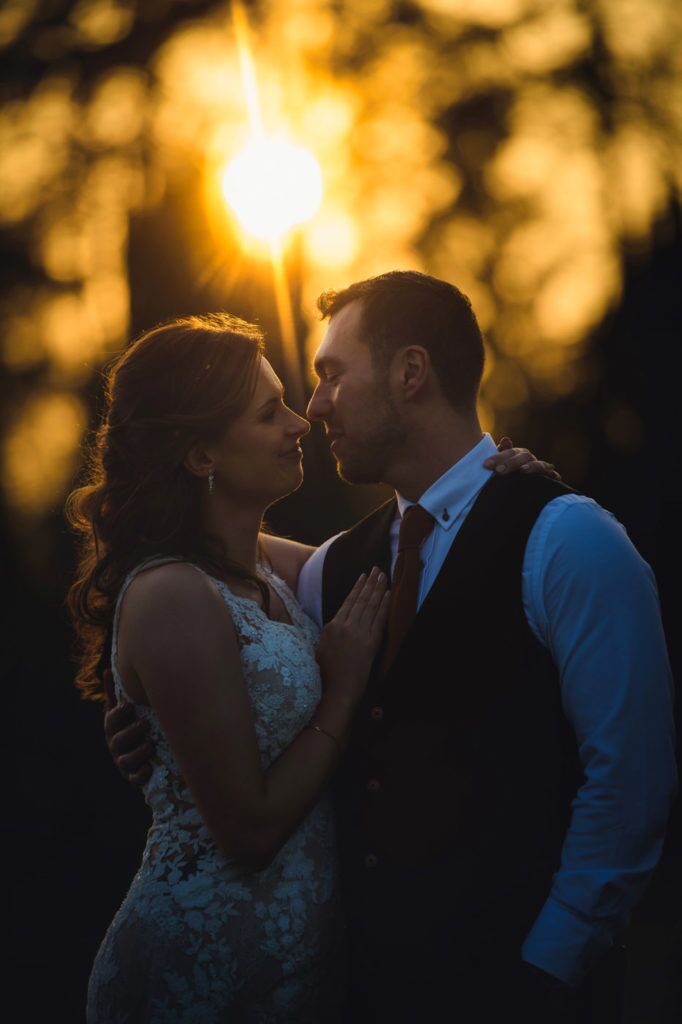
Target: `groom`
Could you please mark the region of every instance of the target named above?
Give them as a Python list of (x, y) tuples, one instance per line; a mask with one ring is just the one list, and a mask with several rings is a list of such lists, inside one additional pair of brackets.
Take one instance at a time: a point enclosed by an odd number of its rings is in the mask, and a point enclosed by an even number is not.
[(397, 497), (315, 552), (300, 573), (298, 597), (319, 623), (331, 619), (360, 572), (376, 564), (392, 573), (392, 603), (386, 645), (376, 665), (336, 787), (344, 887), (353, 962), (349, 1021), (494, 1023), (518, 1018), (529, 1024), (614, 1024), (619, 1019), (620, 953), (616, 940), (657, 861), (675, 780), (669, 669), (653, 576), (610, 513), (548, 477), (496, 474), (481, 465), (497, 449), (478, 423), (476, 401), (483, 365), (483, 340), (468, 300), (451, 284), (413, 272), (393, 272), (320, 297), (319, 306), (330, 325), (314, 361), (319, 380), (307, 413), (325, 424), (340, 475), (352, 483), (387, 482)]
[[(313, 554), (300, 573), (298, 597), (318, 622), (331, 619), (359, 573), (375, 564), (394, 574), (403, 532), (409, 534), (391, 601), (409, 599), (420, 609), (391, 609), (387, 644), (357, 717), (355, 734), (337, 786), (344, 884), (356, 984), (354, 1019), (500, 1021), (517, 1017), (526, 1021), (618, 1021), (620, 955), (616, 940), (659, 857), (675, 777), (670, 674), (653, 576), (610, 513), (548, 477), (492, 474), (481, 465), (496, 449), (480, 428), (475, 405), (483, 366), (483, 339), (468, 300), (452, 285), (420, 274), (395, 271), (321, 296), (318, 306), (331, 323), (314, 360), (319, 381), (308, 407), (309, 418), (323, 421), (340, 474), (351, 483), (387, 482), (397, 497)], [(409, 547), (419, 546), (413, 581), (407, 583)]]

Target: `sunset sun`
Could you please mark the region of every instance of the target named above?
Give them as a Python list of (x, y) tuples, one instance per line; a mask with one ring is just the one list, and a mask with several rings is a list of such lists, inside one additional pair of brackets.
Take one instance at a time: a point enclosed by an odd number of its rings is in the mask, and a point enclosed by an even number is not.
[(232, 160), (222, 175), (222, 190), (224, 198), (236, 215), (245, 231), (257, 238), (270, 241), (279, 241), (293, 226), (310, 218), (319, 207), (322, 195), (322, 177), (318, 162), (311, 153), (284, 140), (261, 138), (253, 141)]

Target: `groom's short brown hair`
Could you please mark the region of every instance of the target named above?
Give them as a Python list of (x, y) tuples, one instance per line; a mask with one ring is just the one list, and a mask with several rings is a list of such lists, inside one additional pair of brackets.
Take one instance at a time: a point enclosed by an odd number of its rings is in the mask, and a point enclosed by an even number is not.
[(317, 304), (323, 318), (331, 317), (355, 299), (362, 302), (363, 339), (370, 349), (375, 366), (380, 370), (387, 367), (394, 352), (409, 344), (422, 345), (429, 353), (433, 367), (445, 396), (457, 410), (471, 411), (475, 406), (484, 364), (483, 338), (469, 299), (452, 284), (415, 271), (394, 271), (357, 282), (339, 291), (325, 291), (318, 297)]

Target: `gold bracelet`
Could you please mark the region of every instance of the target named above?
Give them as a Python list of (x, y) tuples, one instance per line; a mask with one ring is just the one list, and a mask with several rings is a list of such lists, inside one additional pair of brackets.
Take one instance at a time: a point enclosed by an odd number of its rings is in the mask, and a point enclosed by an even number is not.
[(339, 755), (343, 754), (339, 740), (333, 734), (322, 728), (318, 724), (309, 723), (305, 728), (311, 729), (317, 732), (326, 736), (332, 740), (336, 746)]

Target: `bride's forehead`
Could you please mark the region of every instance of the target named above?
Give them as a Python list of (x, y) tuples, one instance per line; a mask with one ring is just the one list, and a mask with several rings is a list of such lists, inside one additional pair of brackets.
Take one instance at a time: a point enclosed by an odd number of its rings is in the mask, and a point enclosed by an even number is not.
[(266, 387), (274, 387), (278, 390), (282, 388), (281, 382), (268, 360), (264, 356), (260, 363), (259, 374), (257, 382), (257, 386)]
[(256, 402), (263, 397), (273, 394), (279, 395), (283, 390), (283, 385), (268, 360), (263, 357), (260, 362), (258, 374), (255, 385), (253, 397)]

